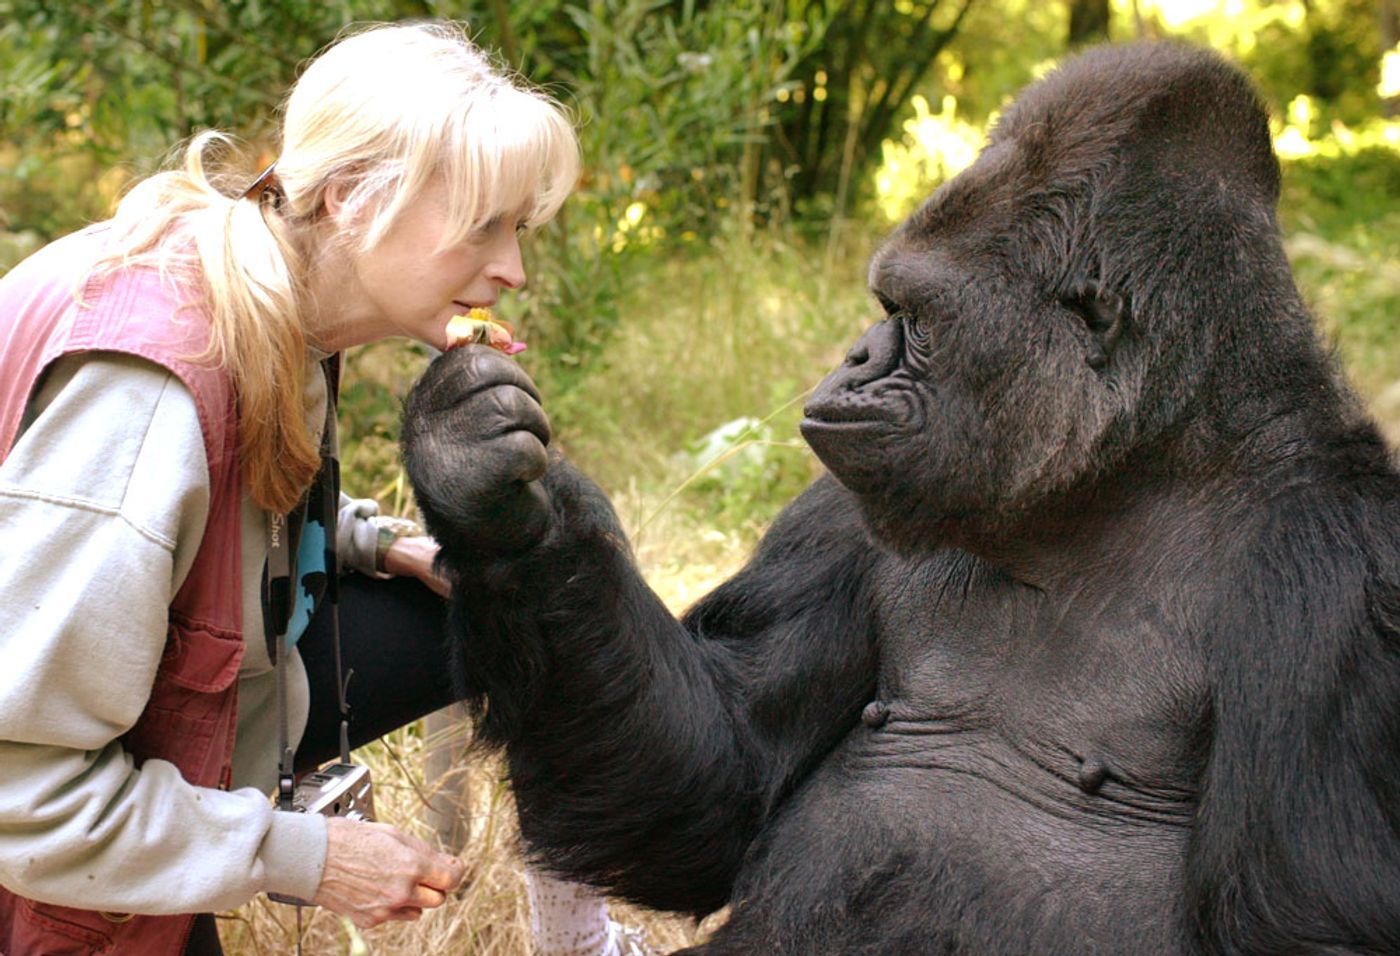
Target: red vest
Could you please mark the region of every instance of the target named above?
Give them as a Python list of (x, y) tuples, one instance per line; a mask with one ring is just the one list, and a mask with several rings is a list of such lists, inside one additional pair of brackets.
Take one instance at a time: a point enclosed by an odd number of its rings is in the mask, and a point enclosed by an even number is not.
[[(14, 445), (22, 412), (43, 371), (60, 355), (102, 349), (140, 355), (173, 371), (193, 395), (202, 429), (210, 476), (210, 510), (205, 532), (187, 579), (171, 603), (166, 646), (147, 705), (137, 722), (120, 740), (137, 765), (152, 757), (173, 762), (192, 785), (226, 788), (229, 784), (236, 722), (236, 680), (243, 653), (241, 557), (236, 397), (226, 371), (191, 363), (207, 343), (208, 321), (197, 290), (172, 291), (152, 269), (127, 270), (83, 285), (78, 303), (75, 282), (98, 253), (106, 228), (98, 225), (51, 244), (0, 280), (0, 461)], [(182, 953), (194, 916), (147, 916), (89, 911), (31, 901), (0, 888), (0, 954), (7, 956), (74, 956), (97, 953), (124, 956), (177, 956)]]

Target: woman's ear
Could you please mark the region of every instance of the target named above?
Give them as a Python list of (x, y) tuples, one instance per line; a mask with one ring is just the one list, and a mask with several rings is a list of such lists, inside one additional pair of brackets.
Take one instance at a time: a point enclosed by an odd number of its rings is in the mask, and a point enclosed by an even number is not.
[(346, 202), (353, 185), (344, 177), (335, 177), (328, 182), (323, 192), (322, 205), (327, 215), (339, 225), (345, 225), (342, 219), (346, 212)]

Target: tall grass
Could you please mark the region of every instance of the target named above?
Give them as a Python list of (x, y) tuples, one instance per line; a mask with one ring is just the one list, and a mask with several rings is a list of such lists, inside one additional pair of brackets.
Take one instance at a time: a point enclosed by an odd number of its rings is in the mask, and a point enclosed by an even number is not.
[[(841, 358), (856, 333), (874, 320), (875, 311), (865, 290), (864, 269), (872, 242), (869, 238), (830, 255), (766, 236), (754, 241), (741, 235), (694, 243), (639, 273), (621, 301), (622, 328), (591, 376), (550, 407), (570, 452), (604, 484), (615, 489), (641, 472), (652, 478), (666, 472), (669, 454), (700, 433), (741, 415), (762, 417), (807, 390)], [(618, 459), (618, 448), (628, 449), (627, 459)]]

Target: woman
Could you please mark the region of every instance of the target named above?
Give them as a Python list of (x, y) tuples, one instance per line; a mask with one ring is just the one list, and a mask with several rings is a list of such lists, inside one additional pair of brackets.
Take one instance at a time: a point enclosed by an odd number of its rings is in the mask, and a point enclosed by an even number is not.
[[(333, 454), (325, 436), (337, 352), (396, 334), (443, 349), (448, 319), (524, 283), (517, 233), (552, 218), (578, 177), (578, 147), (571, 125), (553, 102), (500, 76), (455, 27), (417, 24), (376, 27), (344, 38), (310, 64), (288, 97), (277, 164), (247, 189), (206, 172), (205, 158), (221, 137), (207, 132), (188, 147), (183, 171), (160, 174), (135, 187), (111, 219), (53, 243), (0, 279), (0, 588), (11, 608), (0, 625), (0, 952), (217, 953), (211, 911), (240, 905), (262, 891), (307, 898), (366, 927), (438, 906), (463, 878), (462, 862), (388, 826), (271, 808), (281, 727), (265, 630), (287, 630), (288, 729), (301, 767), (333, 756), (338, 722), (323, 563), (308, 548), (299, 553), (297, 605), (285, 623), (264, 604), (270, 541), (282, 542), (276, 521), (299, 506)], [(352, 501), (337, 524), (343, 562), (368, 573), (346, 576), (339, 605), (342, 637), (362, 708), (350, 725), (360, 741), (449, 702), (435, 645), (442, 603), (414, 580), (378, 581), (402, 573), (433, 585), (431, 540), (386, 535), (370, 509)]]

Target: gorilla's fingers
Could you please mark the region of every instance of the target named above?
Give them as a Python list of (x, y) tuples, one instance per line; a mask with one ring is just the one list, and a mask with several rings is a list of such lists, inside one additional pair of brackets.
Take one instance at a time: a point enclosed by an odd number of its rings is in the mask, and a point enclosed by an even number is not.
[(500, 385), (509, 385), (522, 389), (536, 401), (541, 401), (541, 396), (531, 379), (516, 362), (497, 351), (486, 346), (474, 345), (459, 348), (436, 359), (433, 364), (443, 363), (445, 374), (460, 375), (464, 381), (471, 382), (471, 392)]
[(438, 357), (431, 362), (409, 396), (408, 408), (414, 410), (415, 417), (441, 413), (468, 402), (480, 393), (498, 387), (516, 387), (539, 402), (539, 393), (529, 376), (513, 361), (489, 347), (472, 345), (461, 347)]
[(517, 387), (497, 387), (483, 397), (485, 405), (480, 411), (473, 409), (472, 413), (480, 416), (491, 424), (482, 430), (482, 438), (491, 439), (513, 431), (525, 431), (531, 433), (541, 445), (548, 445), (551, 438), (551, 427), (547, 416), (536, 399)]

